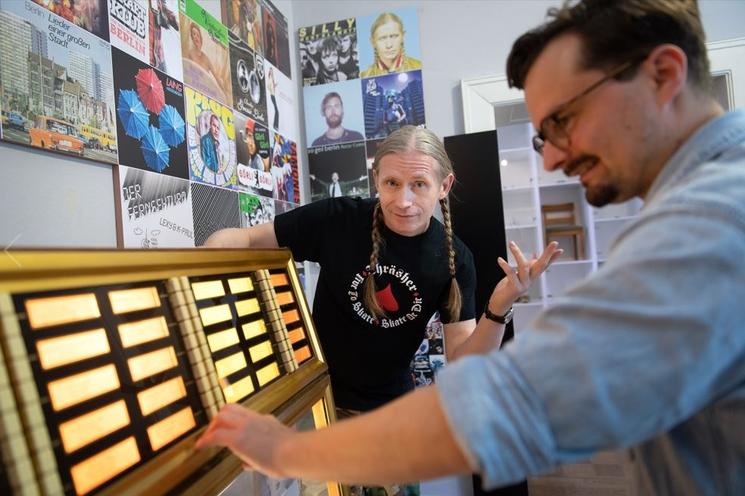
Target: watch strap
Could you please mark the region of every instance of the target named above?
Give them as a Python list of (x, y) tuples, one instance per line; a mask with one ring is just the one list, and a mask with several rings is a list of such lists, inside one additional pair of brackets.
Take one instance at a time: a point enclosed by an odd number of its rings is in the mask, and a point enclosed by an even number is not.
[(488, 300), (485, 305), (483, 313), (486, 318), (494, 322), (501, 324), (505, 324), (509, 323), (512, 319), (513, 313), (513, 309), (511, 306), (504, 315), (497, 315), (491, 312), (488, 307)]

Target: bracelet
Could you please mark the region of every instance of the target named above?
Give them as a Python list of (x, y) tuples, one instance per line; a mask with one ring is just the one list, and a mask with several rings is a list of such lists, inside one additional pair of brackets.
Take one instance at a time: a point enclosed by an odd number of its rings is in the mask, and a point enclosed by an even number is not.
[(514, 308), (510, 307), (505, 314), (500, 316), (492, 313), (488, 307), (489, 303), (487, 299), (484, 309), (483, 313), (486, 318), (496, 323), (503, 324), (507, 324), (512, 320), (513, 316), (513, 309)]

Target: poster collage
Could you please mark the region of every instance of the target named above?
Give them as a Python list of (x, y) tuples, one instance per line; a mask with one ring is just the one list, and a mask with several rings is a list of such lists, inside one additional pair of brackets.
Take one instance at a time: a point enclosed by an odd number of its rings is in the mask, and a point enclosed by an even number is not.
[(301, 28), (298, 33), (305, 116), (305, 124), (311, 194), (310, 201), (339, 196), (376, 197), (371, 171), (373, 158), (380, 142), (392, 132), (405, 125), (423, 126), (425, 122), (423, 90), (417, 14), (414, 8), (385, 12), (375, 15), (344, 19)]
[(119, 166), (121, 216), (124, 248), (200, 246), (214, 230), (229, 227), (244, 227), (269, 220), (301, 203), (297, 159), (297, 129), (287, 20), (269, 0), (220, 0), (222, 21), (215, 18), (194, 0), (0, 0), (0, 136), (3, 140)]

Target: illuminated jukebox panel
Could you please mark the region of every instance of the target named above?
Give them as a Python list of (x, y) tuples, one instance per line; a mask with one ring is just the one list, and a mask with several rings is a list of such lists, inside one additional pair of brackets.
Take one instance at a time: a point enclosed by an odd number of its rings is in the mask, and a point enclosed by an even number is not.
[(220, 450), (193, 451), (193, 442), (219, 408), (226, 402), (239, 402), (264, 413), (276, 413), (313, 385), (329, 379), (289, 252), (280, 250), (242, 251), (192, 250), (164, 251), (19, 252), (10, 260), (0, 260), (0, 445), (3, 462), (3, 482), (15, 494), (160, 494), (175, 490), (203, 494), (218, 493), (241, 469), (239, 461)]

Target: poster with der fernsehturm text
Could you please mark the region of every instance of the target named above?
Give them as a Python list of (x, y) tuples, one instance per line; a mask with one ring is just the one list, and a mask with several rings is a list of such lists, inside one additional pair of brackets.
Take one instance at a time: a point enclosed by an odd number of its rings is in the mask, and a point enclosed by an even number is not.
[(111, 49), (108, 43), (29, 0), (0, 0), (0, 42), (4, 48), (0, 53), (0, 83), (2, 87), (2, 99), (0, 103), (9, 123), (4, 126), (3, 139), (64, 154), (70, 154), (102, 162), (117, 163), (117, 151)]

